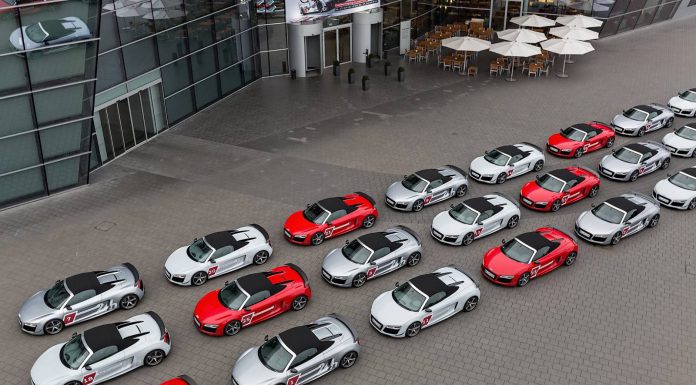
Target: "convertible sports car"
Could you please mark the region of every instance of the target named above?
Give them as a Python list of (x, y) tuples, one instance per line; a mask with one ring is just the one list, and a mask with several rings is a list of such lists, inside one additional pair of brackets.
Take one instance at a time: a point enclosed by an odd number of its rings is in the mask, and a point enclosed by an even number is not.
[(696, 117), (696, 87), (688, 90), (680, 92), (669, 100), (668, 105), (676, 115), (679, 115), (687, 117)]
[(352, 241), (347, 241), (344, 247), (335, 249), (328, 253), (324, 259), (322, 269), (322, 277), (332, 285), (344, 287), (362, 287), (366, 281), (394, 271), (404, 266), (412, 267), (420, 262), (422, 253), (421, 240), (415, 232), (406, 226), (397, 226), (384, 231), (366, 234)]
[(637, 233), (648, 227), (652, 228), (658, 225), (660, 214), (660, 206), (658, 202), (649, 196), (634, 192), (630, 192), (615, 198), (611, 198), (587, 211), (583, 212), (576, 221), (575, 228), (575, 233), (585, 241), (605, 245), (616, 245), (624, 238)]
[(589, 122), (577, 124), (561, 129), (559, 133), (556, 133), (550, 136), (547, 142), (547, 151), (552, 154), (566, 158), (579, 158), (584, 154), (598, 150), (602, 148), (611, 148), (615, 142), (615, 133), (613, 129), (604, 123), (596, 122)]
[(201, 298), (194, 309), (193, 321), (200, 332), (214, 336), (235, 335), (244, 327), (251, 326), (290, 310), (297, 311), (304, 309), (311, 296), (311, 291), (307, 277), (303, 270), (297, 266), (289, 263), (266, 272), (256, 273), (241, 277), (231, 283), (227, 282), (223, 288), (208, 293)]
[(653, 197), (661, 204), (668, 207), (685, 210), (693, 210), (696, 206), (696, 166), (695, 166), (680, 171), (680, 172), (658, 182), (654, 188)]
[(165, 264), (165, 277), (172, 283), (186, 286), (190, 285), (199, 286), (203, 284), (210, 278), (222, 275), (252, 264), (259, 265), (264, 264), (269, 258), (272, 253), (272, 249), (270, 239), (265, 229), (258, 225), (253, 224), (234, 230), (222, 231), (210, 234), (200, 238), (196, 238), (190, 246), (181, 247), (169, 256)]
[(179, 377), (162, 382), (160, 385), (197, 385), (197, 383), (190, 377), (186, 375), (181, 375)]
[(550, 212), (556, 212), (563, 206), (573, 203), (588, 197), (593, 198), (598, 194), (600, 186), (600, 181), (599, 176), (592, 171), (581, 167), (566, 167), (568, 168), (554, 170), (541, 176), (537, 176), (536, 181), (530, 181), (522, 187), (520, 194), (520, 202), (527, 208), (538, 211)]
[(503, 240), (503, 244), (488, 251), (484, 257), (481, 271), (484, 277), (497, 284), (505, 286), (526, 286), (530, 280), (546, 274), (563, 265), (570, 266), (575, 262), (578, 254), (578, 245), (572, 237), (557, 229), (549, 227), (542, 227), (532, 232), (524, 233), (509, 241)]
[(51, 20), (46, 20), (27, 26), (23, 26), (13, 31), (10, 35), (9, 41), (16, 50), (28, 50), (42, 47), (92, 38), (92, 35), (86, 23), (77, 17), (66, 17), (66, 18)]
[(544, 167), (545, 157), (541, 149), (537, 146), (527, 142), (523, 142), (519, 144), (502, 146), (491, 151), (487, 151), (485, 155), (477, 158), (472, 161), (469, 171), (469, 175), (477, 181), (490, 184), (503, 183), (509, 178), (515, 177), (533, 171), (539, 172)]
[(629, 136), (642, 136), (646, 133), (657, 130), (664, 127), (670, 128), (674, 121), (674, 113), (669, 107), (654, 103), (647, 105), (639, 105), (624, 111), (623, 113), (614, 117), (611, 124), (616, 133)]
[(354, 329), (338, 314), (331, 314), (310, 324), (291, 328), (270, 339), (266, 335), (266, 341), (263, 345), (245, 350), (232, 368), (232, 385), (275, 385), (279, 384), (294, 385), (305, 384), (325, 375), (339, 367), (345, 369), (352, 367), (358, 358), (360, 351), (359, 339)]
[(616, 180), (634, 182), (639, 177), (653, 172), (659, 169), (664, 169), (668, 168), (671, 160), (670, 152), (666, 147), (657, 142), (651, 141), (634, 143), (625, 146), (602, 158), (599, 164), (599, 172), (604, 176)]
[(696, 157), (696, 125), (692, 124), (693, 125), (685, 125), (671, 133), (666, 134), (662, 141), (663, 145), (668, 148), (673, 155), (684, 157)]
[(36, 335), (47, 334), (52, 335), (61, 332), (65, 327), (97, 317), (117, 309), (129, 310), (134, 308), (144, 296), (144, 286), (136, 268), (130, 262), (101, 271), (95, 271), (77, 274), (56, 282), (52, 288), (39, 291), (24, 302), (19, 311), (18, 317), (21, 330), (27, 333)]
[(350, 232), (359, 228), (371, 228), (378, 217), (378, 212), (375, 206), (375, 201), (367, 194), (359, 192), (343, 196), (324, 199), (307, 206), (306, 210), (293, 213), (286, 221), (284, 227), (284, 237), (292, 243), (304, 245), (319, 245), (326, 239)]
[(170, 352), (171, 344), (170, 336), (161, 318), (155, 312), (147, 312), (124, 321), (102, 325), (85, 331), (81, 334), (74, 334), (68, 342), (52, 346), (38, 358), (31, 369), (31, 380), (33, 385), (88, 385), (101, 383), (143, 366), (151, 367), (160, 364)]
[(431, 227), (431, 235), (437, 240), (445, 244), (467, 246), (476, 239), (484, 237), (505, 228), (513, 229), (518, 225), (520, 217), (520, 210), (518, 204), (513, 198), (501, 193), (493, 193), (486, 196), (469, 199), (452, 206), (450, 210), (439, 213), (433, 220)]
[(413, 211), (417, 212), (422, 210), (424, 206), (430, 205), (454, 197), (462, 197), (467, 194), (468, 186), (466, 172), (455, 166), (448, 165), (437, 169), (425, 169), (404, 177), (401, 182), (396, 182), (390, 185), (386, 193), (386, 204), (395, 209), (405, 211)]
[(373, 303), (371, 310), (370, 324), (383, 335), (399, 338), (416, 336), (422, 329), (441, 322), (462, 311), (467, 312), (473, 311), (479, 302), (480, 296), (479, 284), (461, 269), (453, 265), (438, 269), (432, 273), (418, 276), (403, 284), (396, 283), (396, 289), (384, 293), (377, 297)]

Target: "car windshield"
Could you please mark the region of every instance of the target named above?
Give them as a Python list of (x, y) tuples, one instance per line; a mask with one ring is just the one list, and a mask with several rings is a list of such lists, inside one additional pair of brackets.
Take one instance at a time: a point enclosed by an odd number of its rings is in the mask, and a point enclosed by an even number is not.
[(627, 163), (634, 164), (638, 164), (641, 158), (640, 154), (625, 148), (621, 148), (615, 152), (614, 152), (613, 156), (618, 159)]
[(565, 184), (564, 182), (559, 179), (554, 177), (549, 174), (544, 174), (538, 178), (536, 182), (538, 186), (548, 191), (555, 192), (560, 192)]
[(323, 224), (325, 220), (328, 216), (328, 214), (322, 207), (315, 203), (311, 205), (302, 212), (304, 216), (307, 220), (316, 224)]
[(41, 43), (50, 35), (42, 28), (40, 23), (37, 23), (26, 27), (25, 32), (26, 36), (31, 40), (36, 43)]
[(228, 308), (234, 310), (238, 310), (241, 308), (247, 297), (247, 295), (237, 286), (236, 282), (232, 282), (221, 289), (218, 294), (218, 298), (221, 303)]
[(368, 259), (372, 252), (361, 243), (357, 240), (353, 240), (342, 248), (342, 252), (345, 257), (352, 262), (359, 264), (364, 264)]
[(603, 203), (593, 209), (592, 208), (592, 213), (598, 218), (610, 223), (617, 224), (622, 223), (624, 216), (624, 212), (617, 209), (612, 206), (605, 203)]
[(568, 128), (561, 129), (560, 133), (564, 137), (573, 141), (577, 141), (578, 142), (583, 141), (586, 135), (585, 133), (572, 127), (566, 127)]
[(464, 204), (463, 203), (459, 203), (450, 210), (449, 211), (449, 215), (455, 220), (464, 224), (469, 225), (473, 224), (477, 217), (478, 217), (479, 213), (473, 210)]
[(411, 284), (407, 282), (392, 291), (392, 296), (395, 302), (404, 308), (410, 311), (414, 312), (419, 311), (426, 299), (423, 295), (416, 290)]
[(636, 108), (631, 108), (631, 109), (624, 111), (623, 116), (633, 120), (640, 121), (645, 121), (648, 115), (647, 113), (640, 110), (634, 109)]
[(51, 289), (47, 290), (44, 296), (44, 301), (46, 305), (54, 309), (60, 309), (70, 295), (65, 286), (64, 281), (58, 281)]
[(195, 240), (187, 249), (187, 255), (193, 260), (197, 262), (205, 262), (212, 251), (212, 250), (202, 238)]
[(498, 151), (499, 150), (492, 150), (485, 155), (484, 158), (488, 162), (498, 166), (505, 166), (510, 158), (511, 157), (507, 155)]
[(64, 366), (72, 370), (78, 369), (88, 356), (89, 352), (84, 343), (81, 335), (75, 335), (71, 340), (64, 344), (60, 351), (60, 359)]
[(675, 134), (681, 137), (689, 140), (696, 141), (696, 129), (692, 128), (688, 126), (683, 126), (675, 131)]
[(412, 191), (419, 193), (423, 192), (426, 188), (427, 182), (416, 175), (412, 174), (408, 176), (401, 182), (404, 187)]
[(274, 337), (263, 344), (258, 350), (258, 356), (263, 365), (276, 372), (283, 372), (292, 358), (292, 354), (282, 345), (278, 337)]
[(693, 191), (696, 191), (696, 178), (692, 177), (680, 172), (670, 177), (669, 180), (672, 184), (685, 189)]
[(679, 97), (685, 100), (692, 102), (696, 102), (696, 92), (695, 92), (688, 90), (679, 94)]
[(516, 239), (514, 239), (502, 245), (501, 250), (505, 255), (514, 260), (521, 263), (529, 263), (535, 251), (521, 242)]

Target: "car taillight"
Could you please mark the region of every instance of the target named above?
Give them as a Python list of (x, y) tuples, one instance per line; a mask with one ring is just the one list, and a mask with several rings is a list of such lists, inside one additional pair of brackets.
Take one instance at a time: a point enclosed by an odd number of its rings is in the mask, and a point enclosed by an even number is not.
[(162, 337), (162, 341), (168, 344), (170, 343), (170, 337), (168, 332), (165, 328), (165, 331)]
[(143, 287), (142, 281), (143, 280), (139, 279), (138, 280), (135, 284), (135, 286), (139, 288), (140, 289), (144, 288)]

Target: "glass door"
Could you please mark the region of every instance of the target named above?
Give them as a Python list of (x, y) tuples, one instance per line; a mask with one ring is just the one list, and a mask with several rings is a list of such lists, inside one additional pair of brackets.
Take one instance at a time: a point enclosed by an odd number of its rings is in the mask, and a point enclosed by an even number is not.
[(341, 64), (346, 63), (351, 61), (352, 52), (351, 45), (351, 27), (349, 26), (347, 27), (338, 29), (338, 45), (339, 57), (338, 59)]
[(327, 29), (324, 30), (324, 67), (329, 67), (333, 65), (334, 61), (339, 61), (340, 64), (347, 63), (352, 61), (352, 48), (351, 25), (342, 25)]
[(324, 32), (324, 66), (327, 67), (332, 66), (334, 61), (338, 60), (337, 39), (337, 30), (329, 30)]

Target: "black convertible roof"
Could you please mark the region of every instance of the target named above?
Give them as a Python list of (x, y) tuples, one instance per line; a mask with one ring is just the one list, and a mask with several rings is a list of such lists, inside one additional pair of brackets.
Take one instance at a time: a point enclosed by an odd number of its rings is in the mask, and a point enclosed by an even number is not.
[(554, 248), (557, 244), (549, 240), (539, 233), (537, 232), (527, 232), (529, 233), (524, 233), (516, 237), (520, 241), (533, 248), (536, 250), (538, 250), (545, 246), (552, 248)]
[(634, 108), (648, 113), (652, 113), (654, 112), (658, 113), (661, 111), (651, 106), (645, 105), (639, 105), (634, 107)]
[(265, 273), (261, 272), (259, 273), (255, 273), (238, 278), (237, 282), (240, 287), (250, 295), (253, 295), (260, 292), (264, 290), (272, 291), (275, 285), (270, 282)]
[(391, 246), (395, 243), (391, 241), (385, 236), (389, 233), (383, 232), (376, 232), (363, 235), (358, 238), (364, 245), (375, 251), (384, 247), (388, 247), (393, 250), (395, 248)]
[(448, 287), (443, 281), (439, 279), (437, 274), (433, 273), (421, 275), (410, 280), (410, 283), (414, 286), (419, 290), (428, 296), (431, 296), (441, 291), (448, 291)]
[(680, 171), (683, 173), (694, 178), (696, 178), (696, 167), (690, 167)]
[(602, 131), (603, 130), (594, 127), (586, 123), (578, 123), (580, 124), (575, 124), (571, 126), (571, 127), (583, 132), (587, 133), (592, 132)]
[(643, 207), (622, 196), (614, 197), (607, 200), (606, 199), (606, 203), (610, 204), (626, 212), (636, 209), (642, 211)]
[(447, 176), (441, 174), (439, 170), (435, 169), (427, 169), (416, 172), (415, 174), (429, 182), (439, 179), (443, 180), (443, 182), (447, 182), (447, 181), (451, 180), (451, 177)]
[(483, 197), (475, 197), (477, 198), (472, 198), (464, 201), (463, 204), (464, 204), (480, 213), (484, 211), (489, 210), (495, 209), (495, 205), (491, 204), (489, 200)]
[(340, 210), (348, 210), (350, 206), (345, 203), (344, 198), (338, 197), (329, 198), (323, 199), (317, 202), (322, 207), (330, 212), (334, 212)]
[(93, 353), (103, 348), (114, 345), (119, 347), (123, 340), (116, 324), (112, 323), (98, 326), (87, 330), (83, 333), (83, 337), (86, 344)]
[(101, 285), (97, 278), (96, 273), (92, 272), (87, 272), (74, 275), (65, 279), (65, 284), (70, 291), (74, 294), (79, 293), (83, 291), (92, 289), (96, 290), (100, 288)]
[(653, 150), (646, 146), (642, 144), (638, 143), (632, 143), (625, 146), (625, 148), (632, 150), (641, 154), (644, 155), (653, 151)]
[(516, 156), (517, 155), (521, 155), (525, 153), (524, 151), (513, 145), (504, 145), (506, 146), (501, 146), (497, 148), (498, 151), (506, 154), (512, 157)]
[(320, 341), (312, 331), (309, 325), (304, 325), (289, 329), (279, 334), (279, 337), (282, 341), (293, 353), (298, 354), (310, 348), (315, 348), (321, 352), (331, 345), (332, 341)]
[(566, 169), (557, 169), (549, 172), (549, 174), (567, 183), (568, 182), (570, 181), (579, 179), (577, 175), (571, 172)]

